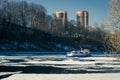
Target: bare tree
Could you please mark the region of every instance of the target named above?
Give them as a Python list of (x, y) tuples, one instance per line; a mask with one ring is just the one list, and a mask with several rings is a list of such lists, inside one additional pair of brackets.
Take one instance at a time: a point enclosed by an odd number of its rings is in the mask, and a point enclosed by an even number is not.
[(32, 27), (36, 27), (38, 29), (43, 29), (45, 24), (46, 14), (47, 16), (46, 11), (46, 10), (42, 5), (38, 5), (33, 3), (30, 4), (24, 1), (20, 1), (8, 0), (2, 0), (4, 1), (0, 1), (0, 20), (1, 20), (3, 16), (7, 21), (18, 25), (25, 26), (25, 27), (27, 26)]
[(30, 8), (31, 22), (31, 26), (33, 26), (37, 28), (43, 28), (45, 23), (46, 14), (46, 10), (43, 6), (34, 4), (33, 2), (31, 5), (30, 3)]
[(105, 39), (105, 44), (107, 47), (107, 51), (109, 51), (111, 53), (120, 53), (120, 0), (110, 0), (110, 7), (108, 11), (107, 19), (106, 23), (107, 21), (106, 25), (107, 23), (107, 29), (109, 29), (109, 33), (108, 31), (106, 38)]
[(110, 0), (110, 5), (107, 16), (107, 23), (108, 27), (109, 27), (114, 30), (119, 31), (120, 31), (120, 0)]

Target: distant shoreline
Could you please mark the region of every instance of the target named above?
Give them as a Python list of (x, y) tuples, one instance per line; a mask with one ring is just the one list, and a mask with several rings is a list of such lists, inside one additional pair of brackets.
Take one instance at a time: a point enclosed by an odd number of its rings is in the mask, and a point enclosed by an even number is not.
[(0, 52), (0, 57), (1, 55), (10, 56), (23, 56), (21, 55), (25, 56), (29, 56), (40, 55), (66, 55), (66, 52)]

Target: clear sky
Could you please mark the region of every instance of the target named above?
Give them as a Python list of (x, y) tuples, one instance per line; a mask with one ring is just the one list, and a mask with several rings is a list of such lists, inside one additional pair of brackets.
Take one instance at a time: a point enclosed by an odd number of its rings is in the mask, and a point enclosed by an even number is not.
[(32, 2), (43, 5), (46, 9), (48, 13), (48, 14), (52, 15), (55, 11), (67, 11), (68, 15), (68, 19), (70, 20), (72, 19), (76, 20), (76, 11), (80, 10), (84, 10), (89, 11), (89, 25), (93, 25), (95, 22), (99, 24), (104, 20), (107, 13), (107, 12), (109, 5), (109, 0), (24, 0), (27, 1)]

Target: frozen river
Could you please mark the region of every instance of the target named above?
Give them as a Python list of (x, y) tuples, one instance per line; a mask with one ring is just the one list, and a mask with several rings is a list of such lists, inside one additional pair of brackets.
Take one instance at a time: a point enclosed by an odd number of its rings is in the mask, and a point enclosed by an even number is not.
[(106, 56), (98, 57), (82, 57), (76, 58), (78, 57), (70, 58), (72, 57), (67, 57), (64, 55), (40, 55), (42, 56), (38, 55), (40, 56), (0, 56), (0, 71), (3, 72), (9, 72), (22, 71), (24, 73), (116, 73), (120, 72), (120, 60), (119, 58), (111, 57), (104, 57)]
[[(70, 58), (72, 57), (67, 57), (63, 54), (58, 54), (60, 55), (18, 55), (14, 55), (10, 56), (2, 55), (0, 57), (0, 76), (6, 74), (14, 74), (17, 76), (19, 76), (19, 74), (50, 74), (96, 74), (96, 73), (98, 74), (107, 73), (105, 74), (112, 73), (109, 75), (114, 74), (120, 74), (120, 59), (115, 57), (96, 56), (90, 57), (79, 57)], [(25, 75), (27, 76), (29, 75)], [(34, 76), (36, 75), (32, 75)], [(52, 76), (54, 75), (50, 75)], [(72, 75), (74, 76), (76, 75)], [(115, 80), (117, 80), (116, 78)], [(17, 75), (16, 74), (17, 73)]]

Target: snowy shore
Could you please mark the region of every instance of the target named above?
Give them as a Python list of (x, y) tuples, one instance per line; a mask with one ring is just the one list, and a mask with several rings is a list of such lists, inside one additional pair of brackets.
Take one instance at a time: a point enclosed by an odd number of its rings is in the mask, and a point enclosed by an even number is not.
[(106, 74), (16, 74), (4, 79), (1, 80), (120, 80), (120, 73), (111, 73), (113, 74), (108, 73)]

